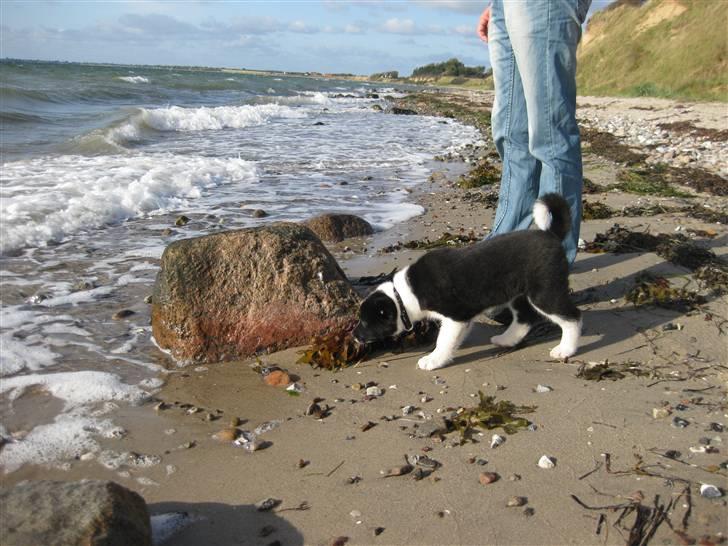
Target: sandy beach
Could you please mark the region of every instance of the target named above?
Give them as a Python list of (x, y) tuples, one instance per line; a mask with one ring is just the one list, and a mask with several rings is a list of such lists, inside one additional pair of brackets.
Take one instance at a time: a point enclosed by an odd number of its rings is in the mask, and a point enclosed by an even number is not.
[[(565, 364), (548, 358), (559, 334), (531, 336), (514, 351), (495, 348), (488, 340), (504, 328), (483, 317), (478, 320), (453, 364), (434, 373), (418, 370), (415, 363), (429, 348), (382, 354), (336, 373), (296, 363), (302, 347), (259, 357), (264, 365), (277, 365), (297, 377), (304, 390), (298, 397), (265, 384), (251, 366), (255, 359), (174, 369), (154, 399), (138, 407), (120, 407), (113, 420), (129, 432), (121, 439), (100, 439), (103, 449), (138, 454), (114, 469), (105, 468), (95, 457), (75, 462), (66, 471), (30, 465), (2, 477), (5, 486), (36, 479), (112, 479), (142, 494), (153, 514), (187, 511), (189, 523), (165, 543), (170, 545), (227, 544), (648, 544), (718, 544), (728, 535), (725, 498), (701, 497), (701, 485), (711, 484), (727, 492), (728, 410), (728, 301), (696, 280), (692, 271), (653, 252), (579, 252), (571, 277), (572, 293), (584, 316), (583, 338), (577, 355)], [(473, 149), (470, 157), (432, 162), (433, 175), (414, 190), (410, 199), (424, 207), (426, 213), (369, 238), (347, 240), (329, 247), (349, 277), (376, 275), (413, 262), (423, 250), (383, 251), (396, 243), (439, 238), (443, 233), (487, 235), (495, 209), (482, 201), (492, 188), (462, 189), (456, 183), (477, 158), (493, 151), (488, 134), (483, 147)], [(581, 237), (588, 244), (616, 223), (632, 231), (685, 236), (725, 259), (728, 254), (728, 227), (684, 212), (687, 207), (706, 208), (726, 216), (728, 197), (679, 186), (688, 196), (635, 195), (612, 187), (626, 166), (600, 155), (593, 145), (585, 145), (585, 176), (597, 187), (584, 200), (609, 206), (614, 216), (583, 221)], [(726, 145), (714, 134), (725, 127), (725, 105), (586, 98), (581, 98), (579, 115), (595, 126), (616, 119), (637, 124), (684, 121), (711, 131), (711, 147)], [(535, 409), (522, 415), (533, 425), (512, 435), (499, 430), (479, 430), (466, 442), (456, 432), (432, 434), (446, 414), (478, 404), (478, 392)], [(700, 292), (705, 301), (683, 310), (633, 304), (624, 299), (644, 271), (670, 279), (673, 286)], [(253, 453), (212, 437), (237, 419), (241, 431), (275, 423), (259, 436), (268, 444)], [(38, 414), (59, 401), (31, 392), (15, 401), (15, 412), (5, 425), (22, 430), (24, 404)], [(440, 463), (430, 474), (417, 481), (414, 473), (384, 477), (418, 454)], [(725, 159), (712, 165), (704, 152), (689, 165), (725, 176)], [(613, 374), (597, 381), (578, 374), (591, 363), (605, 364)], [(657, 215), (623, 216), (623, 207), (656, 205), (667, 211)], [(492, 96), (469, 91), (444, 96), (487, 106)], [(253, 505), (268, 497), (282, 501), (275, 509), (260, 513)], [(630, 144), (635, 152), (657, 155), (660, 143)], [(320, 419), (305, 412), (314, 400), (329, 411)], [(360, 386), (378, 385), (383, 395), (368, 399)], [(544, 454), (556, 463), (551, 469), (537, 464)], [(505, 442), (491, 449), (491, 435), (503, 435)], [(496, 473), (494, 482), (483, 485), (481, 473)]]

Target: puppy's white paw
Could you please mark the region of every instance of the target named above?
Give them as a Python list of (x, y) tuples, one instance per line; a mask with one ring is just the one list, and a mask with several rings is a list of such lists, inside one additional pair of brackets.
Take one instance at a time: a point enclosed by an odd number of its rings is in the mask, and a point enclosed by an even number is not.
[(576, 347), (565, 347), (560, 344), (552, 349), (550, 352), (550, 356), (555, 359), (559, 359), (560, 360), (568, 358), (572, 356), (576, 353)]
[(510, 336), (505, 333), (503, 334), (491, 337), (491, 343), (497, 346), (501, 347), (505, 347), (509, 348), (515, 346), (518, 342), (514, 343), (514, 339)]
[(439, 358), (433, 354), (429, 354), (419, 359), (418, 364), (418, 368), (425, 370), (434, 370), (440, 368), (444, 366), (448, 363), (448, 360)]

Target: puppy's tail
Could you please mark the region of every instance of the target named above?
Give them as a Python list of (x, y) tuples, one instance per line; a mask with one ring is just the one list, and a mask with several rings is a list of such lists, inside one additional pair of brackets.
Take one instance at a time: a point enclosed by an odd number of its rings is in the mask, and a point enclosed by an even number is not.
[(539, 229), (550, 232), (557, 236), (560, 240), (564, 239), (571, 229), (571, 216), (569, 207), (566, 201), (561, 195), (554, 193), (550, 193), (544, 195), (538, 199), (533, 208), (533, 219)]

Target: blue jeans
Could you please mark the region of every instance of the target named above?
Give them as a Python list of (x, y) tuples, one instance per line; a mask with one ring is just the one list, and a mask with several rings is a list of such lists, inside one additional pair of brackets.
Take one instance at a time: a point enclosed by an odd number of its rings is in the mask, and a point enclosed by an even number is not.
[(571, 208), (572, 228), (564, 242), (568, 261), (572, 264), (576, 256), (581, 218), (581, 197), (583, 178), (580, 139), (576, 116), (576, 48), (581, 35), (581, 27), (592, 0), (492, 0), (488, 42), (495, 87), (495, 100), (492, 112), (492, 130), (494, 142), (503, 163), (499, 201), (491, 236), (529, 228), (532, 220), (532, 208), (538, 196), (553, 192), (563, 195)]

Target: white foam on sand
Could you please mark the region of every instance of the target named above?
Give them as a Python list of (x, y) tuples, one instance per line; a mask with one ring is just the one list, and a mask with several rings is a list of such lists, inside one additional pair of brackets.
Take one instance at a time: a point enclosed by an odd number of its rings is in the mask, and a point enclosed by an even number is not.
[(118, 437), (124, 432), (109, 420), (92, 417), (92, 405), (103, 403), (107, 406), (111, 401), (140, 402), (148, 397), (149, 393), (136, 386), (124, 384), (116, 374), (91, 371), (78, 371), (43, 375), (37, 374), (4, 378), (0, 384), (0, 394), (7, 394), (11, 402), (19, 397), (30, 387), (39, 387), (51, 395), (64, 401), (65, 405), (64, 412), (58, 415), (53, 423), (37, 426), (24, 438), (6, 444), (0, 453), (0, 465), (6, 473), (13, 472), (25, 464), (41, 464), (60, 465), (64, 461), (76, 458), (87, 452), (97, 452), (100, 448), (95, 439), (98, 435), (109, 438)]

